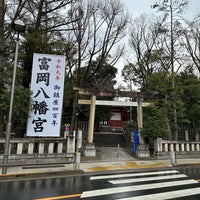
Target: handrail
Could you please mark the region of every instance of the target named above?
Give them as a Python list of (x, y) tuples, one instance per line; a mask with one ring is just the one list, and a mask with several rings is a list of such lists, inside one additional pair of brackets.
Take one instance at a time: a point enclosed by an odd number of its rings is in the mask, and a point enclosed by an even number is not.
[(125, 139), (126, 146), (128, 151), (131, 151), (131, 140), (130, 142), (123, 128), (121, 128), (123, 135), (124, 141)]

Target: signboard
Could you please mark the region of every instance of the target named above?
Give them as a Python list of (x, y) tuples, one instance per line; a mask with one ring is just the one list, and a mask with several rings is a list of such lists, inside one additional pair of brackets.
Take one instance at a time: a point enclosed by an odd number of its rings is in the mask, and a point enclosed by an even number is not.
[(32, 104), (31, 109), (29, 113), (29, 117), (27, 127), (27, 136), (52, 137), (60, 137), (60, 130), (62, 111), (64, 85), (65, 69), (65, 57), (60, 55), (39, 54), (35, 53), (33, 57), (33, 64), (31, 85), (32, 97)]

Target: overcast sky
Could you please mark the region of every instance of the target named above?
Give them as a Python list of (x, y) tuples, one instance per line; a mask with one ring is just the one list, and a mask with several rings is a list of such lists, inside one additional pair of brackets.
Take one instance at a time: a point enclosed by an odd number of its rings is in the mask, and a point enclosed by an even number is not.
[[(128, 9), (132, 15), (133, 19), (134, 18), (138, 16), (143, 13), (147, 13), (151, 12), (152, 13), (156, 11), (152, 9), (151, 10), (151, 5), (156, 4), (154, 3), (161, 1), (159, 0), (121, 0), (121, 1)], [(200, 0), (189, 0), (189, 6), (188, 4), (186, 11), (185, 9), (185, 15), (186, 13), (187, 17), (189, 16), (193, 17), (192, 18), (198, 14), (200, 14)]]
[[(144, 13), (156, 13), (156, 10), (152, 9), (151, 6), (157, 2), (160, 2), (160, 0), (121, 0), (122, 4), (123, 2), (125, 6), (125, 8), (127, 8), (131, 15), (132, 19), (133, 19), (139, 16)], [(184, 14), (185, 18), (192, 19), (199, 14), (200, 14), (200, 0), (189, 0), (189, 3), (187, 7), (184, 12)], [(125, 63), (126, 64), (127, 64), (125, 60), (127, 59), (125, 58), (123, 58), (117, 63), (116, 67), (118, 68), (118, 72), (117, 76), (118, 84), (122, 83), (121, 78), (121, 71)]]

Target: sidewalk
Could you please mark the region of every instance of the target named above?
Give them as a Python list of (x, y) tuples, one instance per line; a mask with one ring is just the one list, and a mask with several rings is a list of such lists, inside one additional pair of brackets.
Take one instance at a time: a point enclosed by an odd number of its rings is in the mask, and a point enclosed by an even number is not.
[(123, 148), (111, 147), (97, 147), (97, 154), (96, 159), (92, 160), (92, 158), (82, 158), (80, 168), (85, 172), (91, 172), (108, 170), (133, 169), (142, 168), (163, 167), (168, 165), (169, 164), (164, 164), (156, 160), (148, 159), (141, 160), (136, 158), (132, 155), (126, 152)]
[[(10, 176), (20, 177), (24, 176), (43, 175), (47, 174), (51, 175), (56, 174), (67, 174), (71, 175), (76, 174), (83, 174), (89, 172), (93, 172), (93, 173), (102, 171), (134, 169), (145, 168), (150, 168), (167, 167), (171, 166), (171, 159), (162, 160), (158, 160), (150, 158), (138, 159), (126, 152), (123, 148), (111, 147), (97, 147), (97, 153), (96, 157), (85, 158), (81, 157), (80, 170), (74, 170), (74, 164), (66, 164), (44, 165), (25, 167), (8, 167), (6, 175), (0, 175), (0, 178), (4, 178)], [(195, 158), (191, 159), (177, 159), (177, 165), (190, 164), (200, 164), (200, 158)]]

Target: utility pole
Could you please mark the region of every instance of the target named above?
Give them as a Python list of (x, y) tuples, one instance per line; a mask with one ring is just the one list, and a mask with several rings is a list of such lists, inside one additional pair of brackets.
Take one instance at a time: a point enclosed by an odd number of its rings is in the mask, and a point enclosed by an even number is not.
[(26, 26), (22, 20), (15, 20), (13, 24), (13, 30), (17, 32), (17, 36), (15, 52), (14, 68), (13, 73), (12, 83), (11, 92), (10, 103), (8, 121), (6, 131), (5, 145), (4, 152), (3, 161), (2, 174), (7, 174), (7, 167), (9, 158), (10, 150), (10, 139), (12, 124), (12, 115), (13, 111), (14, 95), (15, 85), (17, 66), (18, 57), (19, 41), (19, 35), (21, 32), (25, 32)]
[(171, 49), (170, 56), (172, 76), (172, 91), (173, 105), (173, 109), (174, 127), (173, 126), (174, 134), (175, 138), (173, 139), (177, 140), (178, 139), (177, 122), (177, 115), (176, 104), (176, 100), (175, 83), (175, 78), (174, 61), (174, 40), (173, 23), (173, 13), (172, 0), (170, 0), (170, 6), (169, 4), (170, 10), (170, 29), (171, 35), (170, 33), (171, 43)]

